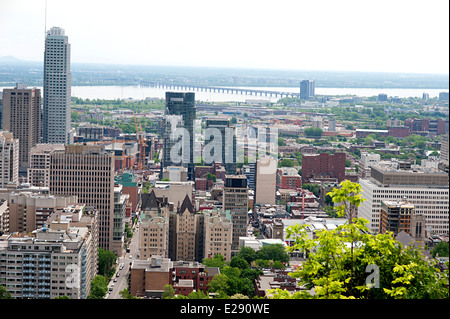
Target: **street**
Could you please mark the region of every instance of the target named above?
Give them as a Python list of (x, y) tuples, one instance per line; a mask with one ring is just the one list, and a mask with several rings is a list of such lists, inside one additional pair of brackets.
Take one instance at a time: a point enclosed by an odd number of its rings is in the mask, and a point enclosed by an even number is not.
[[(127, 281), (130, 271), (131, 263), (134, 259), (138, 259), (137, 256), (139, 252), (138, 250), (139, 234), (139, 227), (135, 227), (135, 230), (129, 246), (130, 250), (130, 253), (126, 253), (123, 257), (118, 258), (117, 270), (115, 274), (111, 280), (108, 285), (108, 290), (107, 299), (121, 299), (119, 292), (127, 288), (128, 288)], [(122, 264), (123, 264), (123, 269), (120, 269)], [(115, 275), (119, 274), (119, 276)], [(135, 225), (138, 226), (139, 224)]]

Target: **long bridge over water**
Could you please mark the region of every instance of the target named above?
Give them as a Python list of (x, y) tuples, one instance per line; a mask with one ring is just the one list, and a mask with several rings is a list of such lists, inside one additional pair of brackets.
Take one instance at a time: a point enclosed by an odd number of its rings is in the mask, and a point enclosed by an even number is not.
[(163, 89), (174, 90), (196, 91), (201, 92), (205, 92), (224, 93), (231, 94), (252, 95), (257, 96), (276, 97), (283, 98), (285, 97), (300, 98), (300, 93), (290, 92), (285, 92), (269, 90), (262, 90), (242, 88), (232, 87), (203, 86), (183, 84), (165, 83), (153, 81), (141, 81), (140, 85), (144, 87), (151, 87)]

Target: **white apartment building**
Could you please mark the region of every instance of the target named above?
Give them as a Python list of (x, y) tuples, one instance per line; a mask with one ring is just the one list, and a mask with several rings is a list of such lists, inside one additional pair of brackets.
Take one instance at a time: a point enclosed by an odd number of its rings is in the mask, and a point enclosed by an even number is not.
[(13, 137), (13, 133), (6, 131), (0, 130), (0, 188), (15, 187), (18, 185), (19, 159), (19, 139)]
[(58, 150), (64, 150), (64, 144), (38, 144), (31, 148), (29, 155), (28, 176), (27, 174), (28, 182), (31, 186), (44, 187), (49, 187), (50, 173), (50, 158), (52, 153)]
[(380, 154), (364, 152), (363, 153), (362, 151), (361, 156), (359, 163), (358, 172), (358, 177), (361, 178), (370, 178), (370, 175), (371, 167), (379, 163), (381, 159)]
[(53, 27), (46, 32), (44, 59), (43, 104), (42, 138), (44, 143), (55, 143), (72, 144), (75, 130), (71, 126), (71, 83), (70, 60), (70, 44), (63, 28)]
[(123, 186), (117, 183), (114, 188), (114, 203), (113, 240), (113, 251), (116, 252), (118, 257), (120, 257), (123, 255), (124, 245), (125, 215), (125, 211), (128, 204), (129, 194), (123, 194)]
[(90, 283), (97, 273), (97, 247), (95, 237), (88, 227), (71, 227), (70, 222), (59, 220), (52, 223), (49, 228), (45, 227), (34, 232), (35, 237), (19, 237), (12, 235), (5, 241), (0, 241), (0, 284), (6, 288), (13, 298), (51, 299), (64, 296), (74, 299), (86, 299), (90, 292)]
[(205, 241), (204, 258), (212, 258), (216, 255), (221, 254), (228, 263), (231, 259), (231, 249), (233, 230), (233, 225), (231, 221), (231, 214), (229, 213), (221, 214), (219, 211), (209, 210), (203, 212), (205, 217), (204, 223), (205, 231)]
[(358, 217), (366, 218), (369, 222), (368, 228), (375, 233), (379, 232), (380, 220), (381, 202), (385, 200), (405, 200), (414, 205), (416, 214), (425, 216), (427, 230), (439, 234), (448, 234), (449, 230), (449, 195), (448, 174), (441, 171), (408, 171), (384, 169), (374, 165), (370, 179), (359, 179), (359, 183), (362, 188), (362, 196), (365, 200), (358, 209)]

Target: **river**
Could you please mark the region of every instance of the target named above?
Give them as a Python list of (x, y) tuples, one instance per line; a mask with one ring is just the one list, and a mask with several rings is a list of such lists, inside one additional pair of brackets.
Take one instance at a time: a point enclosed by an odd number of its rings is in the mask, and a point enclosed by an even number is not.
[[(82, 98), (97, 99), (125, 99), (130, 98), (134, 99), (157, 98), (164, 98), (167, 89), (161, 89), (149, 87), (131, 86), (72, 86), (72, 96)], [(424, 92), (429, 94), (430, 98), (438, 97), (440, 92), (448, 92), (448, 90), (442, 89), (419, 89), (413, 88), (409, 89), (389, 89), (367, 88), (325, 88), (315, 87), (315, 96), (355, 95), (361, 97), (365, 97), (376, 96), (380, 93), (384, 93), (391, 97), (407, 98), (410, 97), (422, 97)], [(279, 98), (262, 96), (233, 94), (231, 93), (205, 92), (195, 91), (196, 100), (215, 102), (222, 102), (231, 101), (244, 102), (247, 100), (266, 100), (272, 102), (276, 102)], [(291, 87), (245, 87), (249, 89), (278, 91), (285, 92), (299, 92), (299, 88)]]
[[(125, 99), (130, 98), (134, 99), (157, 98), (164, 98), (167, 89), (162, 89), (149, 87), (133, 86), (72, 86), (71, 96), (86, 99)], [(438, 97), (440, 92), (448, 92), (448, 89), (431, 89), (409, 88), (406, 89), (392, 88), (387, 89), (383, 88), (327, 88), (315, 87), (315, 96), (336, 96), (355, 95), (361, 97), (365, 97), (376, 96), (380, 93), (384, 93), (391, 97), (407, 98), (410, 97), (422, 97), (423, 93), (428, 93), (431, 98)], [(279, 99), (276, 97), (234, 94), (230, 93), (206, 92), (195, 91), (196, 100), (211, 102), (225, 102), (229, 101), (244, 102), (247, 100), (263, 100), (275, 102)], [(283, 92), (299, 92), (299, 88), (291, 87), (245, 87), (249, 89), (278, 91)]]

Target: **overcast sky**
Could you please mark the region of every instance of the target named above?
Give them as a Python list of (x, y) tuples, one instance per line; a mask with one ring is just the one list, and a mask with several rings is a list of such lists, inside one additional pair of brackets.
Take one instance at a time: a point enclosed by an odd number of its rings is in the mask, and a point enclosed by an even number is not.
[(433, 73), (449, 74), (449, 0), (276, 0), (159, 0), (47, 0), (47, 18), (45, 23), (45, 0), (0, 0), (0, 56), (12, 56), (23, 59), (39, 61), (43, 59), (45, 27), (57, 26), (64, 29), (72, 46), (71, 57), (72, 62), (231, 67), (274, 68), (306, 70), (374, 71), (381, 72)]

